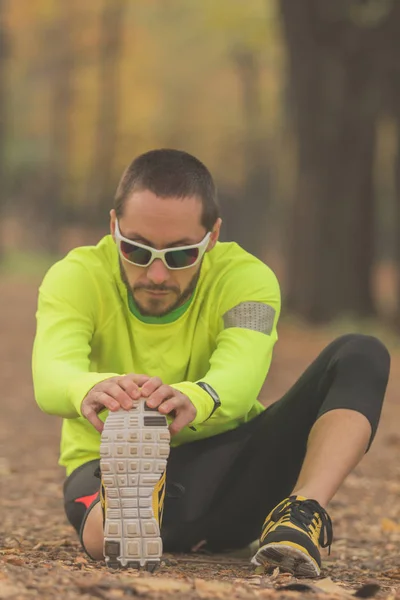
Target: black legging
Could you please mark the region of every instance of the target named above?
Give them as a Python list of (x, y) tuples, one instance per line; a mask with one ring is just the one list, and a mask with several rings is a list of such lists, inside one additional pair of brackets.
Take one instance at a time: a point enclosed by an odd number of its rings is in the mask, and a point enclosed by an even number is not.
[(275, 505), (290, 494), (297, 480), (305, 455), (308, 436), (313, 425), (322, 414), (334, 409), (352, 409), (365, 415), (371, 426), (371, 442), (376, 433), (389, 374), (390, 357), (384, 345), (373, 337), (356, 334), (350, 334), (337, 339), (326, 348), (285, 395), (252, 421), (232, 431), (210, 438), (172, 449), (167, 469), (168, 495), (165, 506), (163, 534), (165, 551), (185, 551), (203, 539), (207, 540), (207, 547), (214, 551), (242, 547), (258, 537), (265, 517)]

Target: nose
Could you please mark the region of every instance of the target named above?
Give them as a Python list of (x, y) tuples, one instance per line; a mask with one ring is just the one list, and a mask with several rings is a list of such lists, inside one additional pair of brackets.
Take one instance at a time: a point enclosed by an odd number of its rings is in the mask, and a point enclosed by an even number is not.
[(170, 274), (168, 269), (160, 259), (155, 259), (147, 269), (147, 278), (155, 284), (159, 285), (165, 282), (169, 279)]

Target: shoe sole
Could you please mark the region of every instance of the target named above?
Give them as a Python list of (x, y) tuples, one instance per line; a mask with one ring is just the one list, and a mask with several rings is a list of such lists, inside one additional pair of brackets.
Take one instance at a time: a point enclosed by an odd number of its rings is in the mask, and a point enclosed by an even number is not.
[(154, 571), (159, 564), (162, 554), (162, 543), (158, 518), (153, 512), (152, 499), (154, 489), (165, 470), (170, 450), (170, 437), (166, 417), (155, 411), (148, 408), (145, 402), (140, 402), (138, 407), (129, 411), (121, 410), (109, 413), (105, 421), (100, 444), (100, 464), (106, 499), (106, 511), (104, 529), (104, 553), (106, 565), (112, 568), (133, 568)]
[(282, 571), (291, 573), (296, 576), (312, 578), (319, 577), (320, 573), (320, 569), (313, 559), (294, 547), (280, 543), (278, 544), (271, 543), (260, 548), (251, 561), (255, 566), (270, 564), (278, 566)]

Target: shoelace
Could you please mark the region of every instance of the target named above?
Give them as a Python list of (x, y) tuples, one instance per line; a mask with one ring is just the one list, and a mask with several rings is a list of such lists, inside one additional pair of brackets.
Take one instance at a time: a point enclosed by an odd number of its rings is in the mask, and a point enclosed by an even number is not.
[(315, 500), (309, 499), (305, 500), (291, 500), (288, 504), (281, 507), (277, 507), (271, 515), (271, 519), (276, 522), (283, 516), (284, 520), (291, 521), (297, 526), (310, 528), (313, 524), (315, 528), (317, 524), (317, 516), (319, 516), (322, 524), (319, 539), (319, 543), (322, 548), (328, 547), (330, 554), (330, 549), (333, 539), (333, 528), (331, 519), (325, 509)]

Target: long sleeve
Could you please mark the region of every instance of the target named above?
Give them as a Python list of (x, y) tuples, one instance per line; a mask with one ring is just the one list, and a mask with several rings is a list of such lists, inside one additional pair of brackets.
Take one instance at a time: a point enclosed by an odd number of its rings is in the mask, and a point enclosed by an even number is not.
[(189, 397), (198, 411), (193, 425), (201, 423), (205, 426), (213, 426), (240, 419), (249, 413), (260, 391), (271, 364), (273, 347), (277, 339), (277, 324), (280, 312), (280, 293), (278, 281), (273, 273), (264, 264), (262, 269), (252, 269), (246, 272), (238, 285), (238, 281), (228, 282), (221, 291), (219, 308), (222, 328), (216, 340), (216, 348), (210, 358), (209, 369), (200, 380), (210, 385), (219, 397), (221, 405), (210, 417), (214, 404), (209, 394), (194, 382), (183, 382), (173, 385)]
[(87, 392), (97, 383), (117, 374), (90, 372), (90, 362), (91, 342), (96, 326), (96, 315), (99, 309), (99, 297), (95, 286), (89, 274), (80, 264), (73, 261), (65, 260), (51, 267), (40, 288), (37, 315), (37, 330), (34, 343), (32, 363), (35, 398), (40, 408), (45, 412), (67, 418), (75, 418), (80, 416), (81, 403)]

